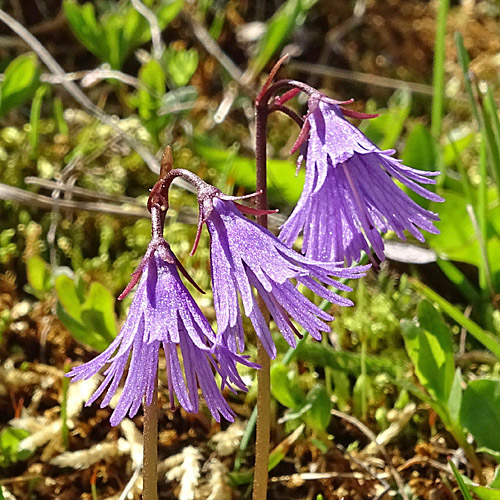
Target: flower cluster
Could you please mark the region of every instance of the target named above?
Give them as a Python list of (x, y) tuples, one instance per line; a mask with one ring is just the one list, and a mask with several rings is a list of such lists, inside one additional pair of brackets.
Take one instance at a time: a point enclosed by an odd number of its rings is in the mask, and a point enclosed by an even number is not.
[[(425, 172), (407, 167), (393, 157), (394, 151), (381, 151), (344, 117), (367, 118), (371, 116), (352, 112), (301, 82), (283, 81), (273, 85), (267, 82), (256, 103), (265, 110), (262, 117), (275, 110), (284, 111), (302, 126), (296, 146), (301, 149), (300, 163), (305, 156), (306, 178), (302, 195), (290, 217), (282, 227), (279, 238), (243, 214), (264, 215), (270, 212), (242, 205), (237, 201), (252, 196), (228, 197), (187, 170), (165, 168), (152, 191), (148, 204), (152, 220), (152, 240), (140, 265), (120, 299), (138, 284), (126, 321), (118, 336), (105, 351), (86, 364), (74, 368), (68, 375), (75, 380), (87, 379), (104, 369), (104, 379), (88, 404), (105, 394), (100, 407), (110, 404), (130, 362), (123, 389), (111, 417), (114, 426), (127, 415), (135, 415), (142, 401), (150, 406), (155, 391), (160, 345), (166, 357), (166, 377), (172, 407), (176, 400), (189, 412), (198, 412), (198, 393), (200, 389), (214, 418), (232, 420), (233, 414), (221, 392), (223, 388), (246, 390), (237, 368), (239, 364), (257, 368), (242, 353), (246, 347), (242, 314), (248, 318), (270, 357), (276, 357), (276, 349), (265, 314), (264, 307), (287, 342), (295, 348), (299, 325), (318, 341), (334, 317), (300, 292), (305, 289), (337, 306), (350, 306), (353, 302), (338, 293), (352, 290), (343, 281), (363, 277), (369, 266), (344, 267), (344, 263), (358, 262), (362, 251), (370, 254), (370, 245), (379, 260), (384, 260), (384, 246), (381, 234), (391, 230), (404, 240), (406, 231), (422, 242), (422, 229), (435, 234), (436, 214), (419, 206), (397, 185), (396, 181), (428, 200), (443, 201), (440, 197), (419, 185), (433, 183), (437, 172)], [(165, 212), (168, 208), (168, 190), (174, 178), (181, 176), (198, 188), (199, 224), (193, 252), (196, 248), (204, 223), (209, 230), (212, 286), (217, 325), (217, 335), (180, 278), (178, 271), (194, 284), (163, 238)], [(283, 104), (301, 90), (309, 95), (309, 113), (302, 119)], [(302, 232), (303, 236), (302, 254), (291, 248)], [(286, 85), (293, 89), (277, 98), (274, 93)], [(220, 376), (220, 388), (216, 382), (215, 373)]]

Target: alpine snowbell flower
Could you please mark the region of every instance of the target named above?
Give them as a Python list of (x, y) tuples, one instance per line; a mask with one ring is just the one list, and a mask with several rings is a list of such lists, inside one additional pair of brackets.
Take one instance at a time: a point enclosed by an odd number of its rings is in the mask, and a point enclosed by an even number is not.
[(198, 385), (203, 395), (208, 407), (214, 418), (219, 422), (221, 414), (228, 421), (234, 421), (232, 412), (216, 384), (212, 367), (221, 375), (222, 387), (231, 383), (240, 390), (247, 390), (235, 367), (238, 362), (251, 366), (256, 366), (217, 343), (215, 335), (208, 321), (181, 280), (177, 271), (178, 262), (163, 239), (157, 239), (152, 241), (142, 262), (120, 299), (140, 280), (126, 320), (119, 334), (106, 350), (88, 363), (74, 368), (68, 375), (75, 380), (87, 379), (98, 373), (105, 365), (104, 380), (88, 402), (87, 406), (93, 403), (102, 393), (107, 392), (101, 403), (101, 408), (109, 404), (119, 385), (130, 356), (130, 364), (122, 393), (110, 419), (111, 425), (116, 425), (128, 414), (131, 418), (136, 414), (144, 397), (146, 405), (150, 405), (156, 388), (155, 379), (157, 375), (158, 359), (161, 344), (165, 353), (168, 384), (172, 406), (175, 397), (187, 412), (198, 412)]
[(417, 170), (406, 166), (393, 157), (394, 150), (381, 151), (353, 125), (346, 120), (344, 116), (363, 118), (374, 116), (356, 113), (340, 107), (337, 102), (318, 93), (310, 95), (308, 112), (297, 145), (301, 145), (300, 163), (305, 155), (306, 167), (306, 176), (304, 188), (298, 203), (289, 218), (282, 227), (278, 238), (291, 247), (303, 231), (303, 244), (302, 251), (308, 258), (326, 261), (345, 261), (349, 263), (359, 260), (361, 251), (370, 252), (369, 243), (379, 259), (384, 260), (384, 245), (380, 232), (394, 231), (400, 239), (405, 240), (404, 229), (420, 241), (425, 241), (420, 229), (435, 234), (439, 232), (432, 223), (439, 220), (438, 215), (421, 207), (394, 183), (395, 179), (422, 197), (434, 201), (444, 201), (441, 197), (427, 190), (418, 184), (435, 184), (433, 177), (440, 173)]
[(329, 332), (331, 328), (327, 324), (333, 317), (306, 298), (298, 289), (296, 284), (302, 285), (324, 299), (341, 306), (352, 306), (352, 301), (328, 289), (326, 285), (331, 285), (340, 290), (351, 292), (351, 288), (332, 278), (360, 278), (369, 266), (363, 266), (346, 269), (334, 263), (315, 262), (289, 248), (270, 232), (242, 215), (241, 211), (253, 213), (253, 209), (235, 203), (213, 188), (212, 195), (200, 201), (201, 223), (206, 222), (211, 238), (211, 257), (212, 287), (218, 327), (218, 334), (233, 353), (244, 350), (244, 334), (238, 296), (241, 297), (244, 313), (250, 320), (260, 340), (271, 357), (276, 357), (276, 350), (269, 328), (259, 307), (253, 289), (260, 295), (280, 332), (291, 346), (295, 348), (297, 331), (290, 317), (303, 327), (314, 338), (320, 340), (323, 332)]

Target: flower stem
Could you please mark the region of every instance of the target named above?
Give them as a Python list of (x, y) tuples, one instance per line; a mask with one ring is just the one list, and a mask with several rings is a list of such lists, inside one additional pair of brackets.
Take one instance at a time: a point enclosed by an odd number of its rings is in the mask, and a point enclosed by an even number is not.
[[(256, 447), (254, 477), (253, 500), (267, 500), (268, 471), (270, 440), (270, 358), (261, 342), (257, 339), (258, 351), (257, 362), (261, 367), (257, 375), (258, 384), (257, 409)], [(267, 181), (266, 150), (267, 144), (266, 135), (268, 111), (267, 101), (257, 101), (256, 106), (256, 159), (257, 191), (261, 191), (256, 200), (258, 210), (267, 210)], [(257, 222), (267, 229), (267, 215), (257, 215)], [(259, 298), (259, 307), (264, 311), (263, 301)]]
[(158, 380), (156, 376), (152, 401), (148, 407), (144, 401), (144, 416), (143, 437), (144, 441), (143, 454), (143, 500), (158, 500), (157, 487), (157, 469), (158, 425)]

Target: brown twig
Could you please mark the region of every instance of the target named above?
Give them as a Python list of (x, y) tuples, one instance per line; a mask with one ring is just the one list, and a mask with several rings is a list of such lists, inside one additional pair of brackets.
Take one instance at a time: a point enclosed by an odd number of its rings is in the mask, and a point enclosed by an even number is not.
[(113, 119), (104, 112), (87, 97), (74, 82), (65, 80), (66, 74), (63, 69), (37, 39), (23, 26), (0, 8), (0, 20), (6, 24), (11, 29), (29, 45), (53, 74), (62, 78), (61, 84), (73, 97), (79, 104), (94, 115), (105, 124), (109, 126), (128, 143), (130, 147), (136, 151), (146, 163), (153, 172), (159, 173), (159, 164), (155, 157), (141, 144), (137, 140), (120, 129)]
[[(236, 82), (242, 87), (246, 88), (247, 86), (243, 80), (243, 73), (225, 53), (211, 36), (207, 29), (185, 10), (182, 13), (183, 17), (191, 27), (194, 35), (203, 46), (208, 53), (213, 56)], [(253, 92), (254, 89), (248, 89)]]
[(123, 206), (104, 203), (84, 202), (56, 199), (46, 196), (30, 192), (23, 189), (0, 183), (0, 199), (13, 201), (34, 207), (51, 210), (56, 206), (65, 209), (72, 209), (113, 214), (126, 217), (141, 218), (145, 218), (149, 217), (148, 211), (144, 208), (143, 210), (133, 209), (128, 209)]
[(407, 88), (412, 92), (432, 96), (433, 92), (432, 87), (429, 85), (403, 81), (396, 79), (380, 76), (372, 74), (330, 67), (322, 65), (309, 63), (301, 61), (295, 61), (288, 64), (291, 70), (301, 71), (306, 73), (333, 77), (340, 80), (354, 81), (366, 84), (393, 89)]
[(384, 488), (390, 489), (390, 485), (387, 483), (385, 474), (377, 474), (371, 470), (369, 466), (361, 460), (355, 457), (350, 453), (341, 445), (337, 444), (337, 448), (343, 453), (352, 461), (365, 471), (376, 480), (380, 482)]
[(384, 457), (388, 467), (398, 487), (400, 493), (404, 500), (409, 500), (404, 488), (404, 483), (396, 468), (395, 468), (387, 451), (384, 446), (378, 443), (376, 439), (376, 435), (364, 424), (354, 417), (338, 410), (332, 409), (331, 414), (337, 417), (345, 420), (355, 426), (373, 442), (376, 443), (377, 448)]
[(68, 192), (75, 196), (87, 199), (93, 199), (115, 203), (120, 203), (133, 205), (142, 207), (143, 205), (134, 198), (120, 195), (111, 195), (76, 186), (72, 186), (65, 184), (60, 184), (56, 181), (53, 181), (37, 177), (29, 176), (24, 179), (24, 182), (29, 185), (36, 185), (45, 189), (57, 189), (63, 192)]
[(158, 20), (155, 14), (145, 5), (139, 0), (131, 0), (133, 7), (146, 19), (150, 26), (151, 38), (152, 45), (154, 58), (159, 60), (162, 56), (165, 50), (163, 42), (161, 36), (161, 31)]

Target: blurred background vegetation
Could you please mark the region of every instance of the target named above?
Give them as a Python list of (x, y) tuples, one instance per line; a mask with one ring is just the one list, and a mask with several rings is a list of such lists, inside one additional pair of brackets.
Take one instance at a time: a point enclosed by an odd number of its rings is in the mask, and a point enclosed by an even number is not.
[[(104, 349), (116, 334), (131, 301), (115, 302), (149, 242), (150, 226), (145, 205), (165, 144), (173, 145), (175, 166), (190, 169), (228, 194), (254, 191), (253, 100), (263, 79), (281, 53), (292, 55), (279, 76), (303, 80), (337, 99), (355, 98), (354, 110), (380, 113), (380, 117), (358, 124), (380, 148), (394, 149), (407, 166), (442, 172), (435, 189), (447, 200), (443, 205), (416, 200), (441, 215), (440, 235), (427, 235), (426, 244), (396, 242), (388, 234), (386, 263), (353, 286), (355, 307), (343, 310), (322, 302), (336, 317), (332, 334), (319, 343), (306, 337), (294, 352), (278, 337), (279, 355), (272, 368), (273, 412), (270, 499), (463, 498), (500, 499), (497, 464), (500, 459), (500, 122), (499, 118), (500, 4), (493, 0), (364, 0), (333, 2), (326, 0), (142, 0), (78, 2), (71, 0), (8, 0), (0, 11), (0, 384), (0, 499), (140, 498), (138, 448), (142, 415), (116, 429), (109, 426), (109, 409), (81, 408), (92, 388), (88, 384), (69, 387), (62, 373)], [(255, 373), (247, 372), (249, 394), (227, 395), (240, 420), (229, 427), (212, 422), (205, 408), (198, 416), (171, 410), (160, 380), (160, 442), (161, 498), (204, 499), (248, 498), (252, 479)], [(166, 236), (180, 260), (207, 293), (204, 297), (191, 289), (209, 319), (213, 321), (206, 233), (195, 256), (187, 257), (195, 234), (196, 199), (183, 184), (173, 187)], [(288, 155), (299, 130), (289, 118), (272, 114), (268, 131), (270, 205), (281, 210), (270, 222), (276, 230), (300, 196), (304, 173), (294, 178), (295, 162)], [(305, 113), (305, 102), (298, 100), (296, 111)]]

